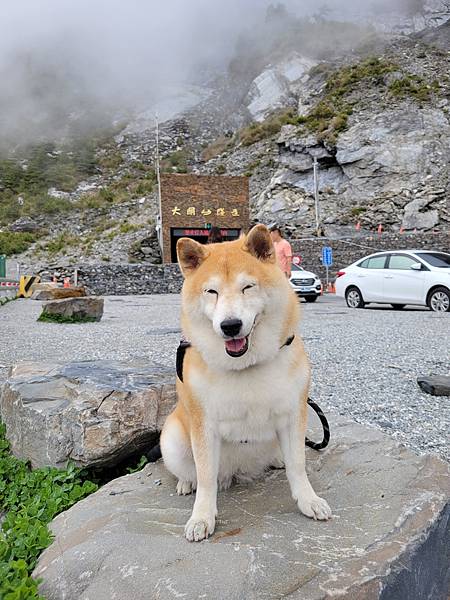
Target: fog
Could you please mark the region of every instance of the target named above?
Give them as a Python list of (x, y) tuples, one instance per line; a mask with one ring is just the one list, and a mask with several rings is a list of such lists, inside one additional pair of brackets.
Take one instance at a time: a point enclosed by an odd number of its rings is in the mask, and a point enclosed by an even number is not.
[[(56, 136), (74, 123), (84, 123), (86, 127), (116, 118), (125, 117), (132, 112), (149, 108), (163, 101), (169, 90), (187, 83), (204, 83), (225, 70), (232, 55), (239, 35), (257, 30), (264, 22), (268, 0), (86, 0), (2, 0), (0, 6), (0, 147), (14, 145), (34, 140), (43, 135)], [(365, 7), (370, 13), (382, 0), (328, 0), (325, 5), (332, 10), (332, 16), (344, 19)], [(283, 3), (294, 15), (313, 15), (320, 3), (310, 0), (289, 0)]]

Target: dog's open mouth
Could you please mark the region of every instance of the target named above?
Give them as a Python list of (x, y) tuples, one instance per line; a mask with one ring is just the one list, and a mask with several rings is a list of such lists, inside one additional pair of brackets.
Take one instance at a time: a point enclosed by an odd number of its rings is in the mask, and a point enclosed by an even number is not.
[(247, 352), (248, 348), (248, 335), (247, 337), (227, 340), (225, 342), (225, 349), (228, 355), (232, 357), (238, 357), (242, 356)]

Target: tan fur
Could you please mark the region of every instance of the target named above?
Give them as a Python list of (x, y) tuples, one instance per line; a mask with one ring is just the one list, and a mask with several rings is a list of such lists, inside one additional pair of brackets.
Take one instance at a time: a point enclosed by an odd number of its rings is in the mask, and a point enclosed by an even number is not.
[[(183, 382), (177, 380), (178, 405), (167, 420), (161, 436), (161, 447), (165, 464), (179, 479), (177, 490), (181, 495), (197, 489), (193, 513), (184, 530), (189, 541), (198, 541), (212, 534), (215, 527), (217, 487), (228, 487), (233, 477), (252, 478), (271, 465), (278, 465), (284, 461), (293, 496), (302, 512), (312, 518), (327, 519), (332, 515), (328, 505), (314, 493), (306, 475), (304, 442), (306, 426), (310, 367), (298, 330), (300, 314), (298, 301), (286, 278), (276, 264), (274, 251), (268, 230), (259, 224), (246, 236), (233, 242), (203, 246), (186, 238), (179, 240), (177, 247), (180, 265), (185, 277), (182, 295), (182, 328), (192, 347), (186, 352), (183, 371)], [(241, 317), (248, 341), (248, 351), (237, 359), (227, 355), (220, 327), (220, 318)], [(283, 347), (284, 341), (295, 333), (295, 340), (289, 347)], [(209, 285), (219, 289), (208, 290)]]

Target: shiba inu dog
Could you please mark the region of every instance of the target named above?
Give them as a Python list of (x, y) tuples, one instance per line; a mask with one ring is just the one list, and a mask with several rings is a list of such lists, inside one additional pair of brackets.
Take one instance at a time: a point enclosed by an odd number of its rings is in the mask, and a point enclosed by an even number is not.
[(161, 435), (161, 451), (166, 466), (178, 479), (177, 494), (187, 494), (197, 490), (192, 515), (185, 527), (185, 536), (190, 541), (200, 541), (214, 532), (217, 509), (217, 490), (229, 487), (233, 478), (250, 479), (260, 474), (268, 467), (285, 465), (293, 497), (302, 513), (315, 519), (325, 520), (331, 518), (331, 511), (326, 501), (316, 495), (308, 479), (305, 468), (305, 438), (310, 366), (297, 330), (299, 319), (299, 303), (285, 276), (277, 265), (273, 246), (268, 229), (258, 224), (247, 235), (236, 241), (205, 246), (187, 238), (179, 239), (177, 246), (178, 259), (185, 279), (182, 294), (182, 328), (191, 345), (185, 356), (182, 381), (177, 379), (178, 404), (167, 419)]

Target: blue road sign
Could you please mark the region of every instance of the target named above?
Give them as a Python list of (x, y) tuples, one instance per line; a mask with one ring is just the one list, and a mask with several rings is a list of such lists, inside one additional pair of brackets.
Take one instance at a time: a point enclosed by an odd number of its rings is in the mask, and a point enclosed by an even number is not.
[(327, 267), (331, 266), (333, 263), (332, 248), (330, 247), (322, 247), (322, 264)]

